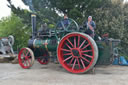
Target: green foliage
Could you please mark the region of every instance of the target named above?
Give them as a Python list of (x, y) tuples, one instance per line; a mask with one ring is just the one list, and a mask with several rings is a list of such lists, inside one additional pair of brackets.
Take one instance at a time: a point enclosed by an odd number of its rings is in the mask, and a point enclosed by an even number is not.
[[(52, 23), (49, 23), (55, 25), (55, 23), (60, 19), (60, 15), (59, 17), (58, 13), (66, 13), (68, 14), (70, 18), (72, 18), (77, 21), (77, 22), (82, 23), (83, 19), (87, 14), (88, 17), (88, 14), (92, 14), (92, 13), (94, 9), (94, 8), (98, 8), (102, 6), (102, 4), (107, 3), (111, 1), (109, 0), (21, 0), (32, 9), (32, 12), (36, 13), (38, 17), (37, 21), (39, 26), (42, 23), (44, 23), (44, 20), (47, 19)], [(11, 0), (8, 2), (10, 3), (9, 7), (12, 9), (13, 13), (17, 14), (19, 16), (24, 19), (26, 19), (26, 17), (23, 17), (26, 16), (23, 11), (19, 8), (15, 8), (15, 7), (11, 2)], [(30, 17), (27, 17), (27, 19), (28, 18)], [(33, 11), (34, 10), (36, 11)]]
[[(33, 3), (29, 3), (25, 1), (31, 1), (31, 0), (22, 0), (25, 4), (29, 6), (34, 7), (33, 9), (34, 9), (37, 16), (37, 23), (38, 29), (42, 23), (47, 23), (49, 28), (54, 28), (56, 24), (56, 23), (61, 17), (60, 18), (59, 14), (67, 13), (69, 17), (74, 19), (75, 20), (80, 24), (78, 25), (82, 25), (85, 20), (87, 20), (87, 18), (89, 15), (93, 16), (93, 19), (96, 23), (96, 35), (97, 33), (100, 37), (101, 36), (105, 33), (109, 33), (109, 36), (113, 38), (120, 39), (121, 41), (121, 49), (123, 49), (128, 56), (128, 48), (126, 48), (128, 45), (128, 34), (127, 36), (128, 30), (128, 9), (128, 4), (123, 4), (123, 0), (32, 0), (32, 2)], [(12, 12), (21, 18), (26, 27), (30, 26), (30, 16), (31, 12), (17, 8), (10, 2), (9, 1), (10, 5), (9, 6), (12, 10)], [(33, 5), (33, 6), (30, 5), (34, 4)]]
[(17, 48), (21, 48), (25, 46), (27, 46), (27, 42), (29, 38), (29, 36), (30, 32), (29, 34), (30, 29), (27, 28), (22, 22), (20, 18), (13, 14), (9, 17), (3, 18), (0, 22), (0, 37), (8, 37), (9, 35), (13, 35), (15, 39), (14, 49), (17, 50)]
[(101, 36), (102, 35), (105, 33), (109, 33), (109, 37), (117, 39), (120, 39), (121, 40), (120, 49), (122, 50), (121, 52), (121, 56), (123, 53), (123, 57), (124, 55), (127, 56), (128, 54), (128, 49), (126, 48), (128, 45), (128, 34), (127, 36), (128, 30), (128, 23), (127, 25), (128, 21), (128, 6), (127, 2), (126, 4), (122, 3), (124, 2), (120, 0), (116, 0), (111, 3), (113, 5), (109, 6), (95, 9), (94, 11), (94, 15), (93, 16), (97, 26), (96, 33), (97, 34)]

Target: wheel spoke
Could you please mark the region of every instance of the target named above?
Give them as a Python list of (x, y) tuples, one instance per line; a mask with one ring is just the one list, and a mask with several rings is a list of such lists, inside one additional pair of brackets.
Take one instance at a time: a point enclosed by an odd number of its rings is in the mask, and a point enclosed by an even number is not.
[(84, 47), (83, 46), (82, 50), (86, 48), (91, 44), (89, 43)]
[(29, 53), (29, 51), (28, 51), (25, 56), (27, 56)]
[(66, 46), (70, 49), (72, 48), (66, 43)]
[(44, 59), (42, 59), (41, 62), (44, 62)]
[(24, 52), (23, 54), (22, 52), (21, 57), (25, 58)]
[(30, 56), (32, 55), (28, 56), (28, 58), (32, 57)]
[(66, 28), (68, 30), (72, 23), (72, 20)]
[(78, 46), (79, 48), (80, 40), (80, 36), (78, 36)]
[(26, 48), (23, 52), (23, 57), (25, 57), (26, 52)]
[(74, 58), (74, 56), (69, 63), (70, 66), (72, 62)]
[(85, 69), (86, 68), (84, 63), (82, 59), (80, 59), (83, 67)]
[(25, 57), (25, 60), (24, 60), (26, 64), (26, 66), (31, 66), (30, 62), (29, 61), (28, 57)]
[(37, 60), (39, 63), (44, 65), (48, 63), (49, 61), (49, 59), (45, 58), (38, 58)]
[(76, 62), (76, 58), (73, 64), (72, 69), (73, 70), (74, 69)]
[(65, 53), (67, 54), (62, 54), (65, 55), (72, 55), (72, 53)]
[(61, 21), (61, 26), (62, 24), (63, 29), (65, 29), (64, 23)]
[(71, 56), (62, 61), (64, 62), (70, 59), (71, 58), (73, 57)]
[(88, 62), (89, 63), (91, 62), (85, 58), (81, 56), (81, 58)]
[(86, 41), (85, 39), (80, 46), (79, 48), (81, 48)]
[(73, 45), (69, 39), (66, 40), (71, 44), (72, 48), (73, 46)]
[(76, 37), (74, 37), (74, 48), (76, 48)]
[(94, 57), (86, 54), (82, 54), (85, 56), (90, 57), (88, 58), (92, 58)]
[(28, 58), (25, 56), (25, 57), (26, 62)]
[(61, 50), (69, 52), (72, 52), (70, 50), (64, 49), (62, 48)]
[(22, 57), (25, 57), (25, 53), (21, 54), (24, 56)]
[(31, 62), (28, 57), (28, 62), (30, 67), (31, 66)]
[(27, 67), (27, 63), (25, 59), (24, 61), (24, 67), (26, 65)]
[(92, 50), (86, 50), (84, 51), (80, 51), (83, 52), (92, 52)]
[(79, 68), (81, 68), (80, 65), (79, 59), (77, 57), (77, 60)]

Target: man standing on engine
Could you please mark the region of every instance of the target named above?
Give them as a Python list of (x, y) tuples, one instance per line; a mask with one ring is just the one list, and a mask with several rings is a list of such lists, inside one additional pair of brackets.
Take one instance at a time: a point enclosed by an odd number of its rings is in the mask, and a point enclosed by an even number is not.
[(94, 31), (96, 27), (95, 23), (92, 19), (92, 16), (90, 16), (89, 15), (88, 20), (87, 22), (84, 22), (84, 27), (86, 27), (87, 28), (85, 32), (85, 33), (89, 35), (93, 38), (94, 38), (94, 34), (95, 36)]

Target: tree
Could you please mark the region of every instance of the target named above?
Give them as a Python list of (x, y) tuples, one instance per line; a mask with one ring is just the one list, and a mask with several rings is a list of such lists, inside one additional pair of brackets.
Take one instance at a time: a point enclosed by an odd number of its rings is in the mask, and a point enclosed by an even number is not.
[[(72, 18), (78, 22), (81, 23), (83, 22), (84, 18), (88, 16), (88, 15), (92, 15), (93, 13), (94, 8), (99, 8), (105, 3), (110, 3), (111, 0), (22, 0), (25, 4), (29, 6), (32, 11), (33, 12), (37, 14), (38, 16), (38, 20), (41, 20), (37, 22), (39, 23), (44, 22), (45, 19), (49, 20), (50, 22), (54, 24), (60, 19), (59, 14), (67, 13), (68, 14), (70, 18)], [(11, 2), (11, 0), (9, 0), (10, 6), (10, 7), (12, 10), (15, 14), (19, 14), (16, 12), (17, 11), (19, 11), (17, 7), (16, 9), (15, 7)], [(13, 9), (17, 10), (15, 11)], [(19, 16), (21, 15), (17, 15)]]
[[(50, 28), (52, 23), (52, 25), (56, 25), (54, 24), (58, 21), (59, 17), (55, 11), (53, 10), (48, 9), (50, 8), (44, 8), (43, 4), (40, 3), (39, 0), (33, 0), (35, 2), (33, 2), (35, 6), (34, 7), (36, 8), (32, 8), (33, 6), (31, 8), (31, 4), (30, 6), (32, 0), (27, 0), (23, 0), (26, 5), (30, 5), (29, 6), (32, 10), (30, 11), (22, 9), (18, 8), (20, 7), (16, 8), (11, 2), (11, 0), (7, 0), (9, 3), (8, 7), (10, 7), (12, 12), (21, 18), (24, 24), (28, 25), (30, 28), (31, 24), (31, 14), (33, 13), (37, 15), (37, 28), (39, 28), (42, 23), (47, 23), (49, 26)], [(40, 9), (39, 7), (38, 9), (39, 6), (36, 4), (40, 4)], [(35, 9), (37, 11), (32, 11)]]
[(25, 4), (29, 6), (32, 11), (27, 11), (25, 15), (25, 11), (20, 9), (21, 8), (15, 8), (15, 6), (9, 0), (10, 5), (9, 6), (12, 10), (13, 13), (20, 17), (23, 21), (25, 25), (30, 26), (27, 24), (30, 24), (30, 15), (32, 12), (37, 14), (37, 19), (38, 27), (39, 29), (40, 24), (44, 23), (48, 23), (50, 25), (54, 25), (53, 28), (56, 24), (56, 22), (63, 16), (60, 16), (61, 14), (66, 13), (70, 16), (69, 17), (74, 19), (80, 25), (86, 20), (89, 15), (93, 16), (93, 19), (96, 23), (97, 28), (96, 29), (96, 34), (98, 34), (100, 36), (105, 33), (109, 33), (110, 37), (122, 40), (121, 43), (121, 47), (124, 48), (128, 45), (128, 34), (127, 36), (128, 28), (127, 22), (128, 24), (128, 4), (124, 4), (123, 1), (124, 0), (22, 0)]
[(122, 45), (123, 49), (122, 49), (127, 56), (128, 54), (128, 47), (127, 49), (128, 43), (128, 34), (127, 36), (128, 30), (128, 23), (127, 25), (128, 21), (128, 3), (125, 3), (123, 7), (123, 10), (124, 20), (123, 24), (124, 22), (124, 30), (125, 30), (123, 34), (122, 41)]
[(30, 32), (28, 28), (26, 28), (28, 27), (23, 24), (21, 19), (14, 14), (13, 14), (9, 17), (3, 18), (0, 22), (0, 37), (6, 37), (10, 35), (13, 35), (15, 39), (14, 50), (17, 50), (17, 48), (21, 48), (27, 46), (27, 42), (29, 38)]
[(123, 2), (119, 0), (118, 1), (117, 3), (111, 3), (110, 6), (105, 7), (105, 6), (101, 8), (95, 9), (94, 14), (95, 15), (93, 15), (95, 19), (94, 20), (96, 21), (97, 27), (96, 33), (101, 36), (103, 34), (107, 32), (111, 35), (109, 36), (115, 38), (119, 38), (123, 37), (124, 25), (124, 21), (123, 17), (124, 18), (122, 10), (123, 10), (122, 8)]

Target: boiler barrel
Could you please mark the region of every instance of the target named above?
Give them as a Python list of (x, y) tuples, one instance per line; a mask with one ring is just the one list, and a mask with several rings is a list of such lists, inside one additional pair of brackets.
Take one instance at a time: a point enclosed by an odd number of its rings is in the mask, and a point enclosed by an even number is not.
[(33, 48), (37, 48), (42, 49), (48, 51), (56, 51), (57, 47), (58, 43), (57, 45), (57, 40), (54, 38), (47, 39), (49, 38), (45, 39), (30, 39), (28, 43), (28, 47)]

